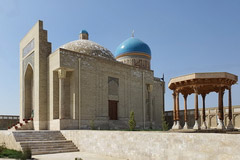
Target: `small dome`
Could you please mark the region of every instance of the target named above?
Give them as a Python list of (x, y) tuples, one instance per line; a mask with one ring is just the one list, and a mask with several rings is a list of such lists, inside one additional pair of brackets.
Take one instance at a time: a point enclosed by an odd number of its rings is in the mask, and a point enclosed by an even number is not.
[(151, 56), (151, 51), (148, 45), (139, 39), (138, 39), (134, 37), (131, 37), (129, 38), (120, 44), (117, 48), (115, 52), (116, 57), (118, 58), (119, 56), (123, 56), (124, 54), (131, 53), (143, 53), (149, 55), (147, 56)]
[(79, 33), (82, 34), (87, 34), (89, 33), (85, 30), (83, 30)]
[(82, 53), (87, 55), (96, 56), (104, 58), (109, 58), (107, 59), (115, 60), (114, 56), (113, 55), (109, 50), (98, 44), (92, 41), (88, 40), (84, 40), (80, 39), (81, 40), (76, 40), (65, 44), (60, 47), (61, 48), (77, 52)]

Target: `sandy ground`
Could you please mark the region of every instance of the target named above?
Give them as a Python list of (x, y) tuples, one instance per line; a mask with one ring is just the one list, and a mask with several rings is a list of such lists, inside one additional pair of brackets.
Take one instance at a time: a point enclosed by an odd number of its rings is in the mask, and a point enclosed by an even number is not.
[(38, 160), (75, 160), (75, 158), (82, 158), (82, 160), (126, 160), (128, 159), (123, 159), (112, 157), (102, 155), (92, 154), (94, 153), (80, 152), (71, 152), (67, 153), (63, 153), (53, 154), (37, 155), (36, 155), (32, 157)]

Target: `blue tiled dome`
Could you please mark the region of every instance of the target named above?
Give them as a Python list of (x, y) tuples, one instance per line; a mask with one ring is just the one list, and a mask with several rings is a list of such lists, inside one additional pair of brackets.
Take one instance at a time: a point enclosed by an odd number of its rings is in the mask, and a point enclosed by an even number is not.
[(127, 53), (144, 53), (150, 56), (151, 56), (151, 51), (148, 45), (139, 39), (138, 39), (134, 37), (131, 37), (129, 38), (120, 44), (117, 48), (115, 52), (115, 56), (118, 57)]
[(83, 30), (79, 33), (83, 33), (87, 34), (89, 33), (85, 30)]

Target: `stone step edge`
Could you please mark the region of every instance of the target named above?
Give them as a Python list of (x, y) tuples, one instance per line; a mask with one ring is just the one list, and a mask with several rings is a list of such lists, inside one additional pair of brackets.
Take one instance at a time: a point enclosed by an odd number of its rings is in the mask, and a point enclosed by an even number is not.
[(68, 147), (64, 148), (52, 148), (55, 150), (47, 150), (50, 148), (31, 148), (32, 151), (54, 151), (61, 150), (59, 151), (63, 150), (67, 150), (78, 149), (77, 147)]
[(25, 137), (27, 138), (21, 137), (23, 138), (16, 138), (15, 136), (15, 139), (24, 139), (22, 140), (27, 139), (67, 139), (63, 137), (59, 137), (45, 138), (29, 138)]
[(32, 153), (33, 155), (46, 154), (60, 153), (71, 152), (79, 152), (79, 150), (77, 149), (73, 149), (69, 150), (59, 150), (47, 151), (33, 152)]
[(71, 147), (67, 147), (69, 148), (52, 148), (52, 150), (48, 150), (51, 148), (43, 148), (35, 149), (37, 148), (33, 149), (31, 147), (31, 151), (34, 152), (40, 151), (38, 152), (43, 151), (56, 151), (69, 150), (75, 150), (79, 148), (73, 147), (75, 148)]
[(45, 148), (73, 148), (71, 147), (78, 148), (74, 145), (64, 145), (50, 146), (51, 145), (47, 146), (45, 145), (43, 146), (20, 146), (23, 148), (39, 149), (42, 148), (40, 149)]
[(21, 145), (21, 147), (25, 148), (29, 147), (33, 148), (36, 147), (40, 147), (38, 148), (43, 147), (56, 147), (61, 146), (62, 147), (75, 146), (74, 144), (68, 143), (64, 143), (66, 144), (61, 144), (47, 145), (49, 144), (45, 145), (41, 145), (35, 144), (37, 145), (27, 144)]
[(55, 143), (66, 142), (73, 142), (70, 140), (54, 140), (52, 141), (24, 141), (20, 142), (20, 144), (23, 143), (52, 143), (57, 142)]

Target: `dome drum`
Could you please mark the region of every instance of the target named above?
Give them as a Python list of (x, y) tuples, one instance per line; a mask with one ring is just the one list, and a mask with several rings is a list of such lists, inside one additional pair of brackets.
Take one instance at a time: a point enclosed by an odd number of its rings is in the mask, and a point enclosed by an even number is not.
[(150, 70), (150, 60), (145, 58), (136, 58), (126, 57), (122, 57), (116, 60), (125, 64), (131, 65), (137, 67)]
[(143, 58), (151, 60), (151, 56), (147, 54), (143, 53), (127, 53), (120, 55), (115, 58), (119, 60), (121, 59), (124, 58)]

